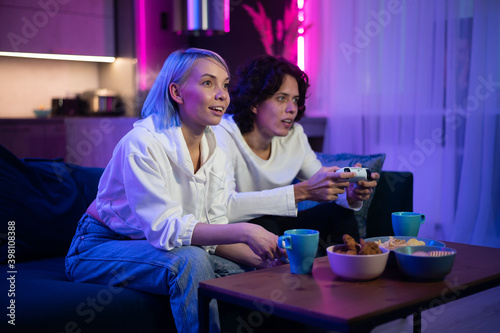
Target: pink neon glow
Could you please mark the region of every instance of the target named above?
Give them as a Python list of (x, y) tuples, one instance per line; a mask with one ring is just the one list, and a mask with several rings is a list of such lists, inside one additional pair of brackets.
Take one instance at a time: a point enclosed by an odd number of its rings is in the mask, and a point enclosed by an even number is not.
[(147, 78), (146, 49), (146, 30), (145, 7), (145, 0), (139, 0), (138, 5), (139, 6), (138, 11), (138, 19), (139, 33), (138, 31), (139, 39), (139, 48), (138, 52), (139, 56), (139, 84), (140, 90), (146, 90), (147, 86)]
[(301, 26), (299, 27), (298, 31), (300, 35), (300, 36), (297, 37), (297, 65), (300, 69), (304, 71), (305, 69), (305, 43), (304, 36), (302, 35), (305, 31), (303, 26), (302, 25), (304, 21), (304, 10), (303, 12), (304, 4), (304, 0), (297, 0), (297, 6), (299, 10), (298, 13), (298, 19), (301, 23)]
[(224, 30), (226, 33), (230, 31), (230, 14), (229, 16), (230, 10), (230, 0), (224, 0)]
[(305, 66), (304, 47), (304, 36), (299, 36), (297, 40), (297, 65), (300, 69), (304, 71), (305, 70)]

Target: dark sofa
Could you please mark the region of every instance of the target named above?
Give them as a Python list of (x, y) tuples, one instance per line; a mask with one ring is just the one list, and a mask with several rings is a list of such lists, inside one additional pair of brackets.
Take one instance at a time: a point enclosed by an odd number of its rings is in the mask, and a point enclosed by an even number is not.
[[(0, 230), (2, 275), (15, 277), (10, 280), (1, 278), (2, 306), (3, 310), (0, 331), (5, 332), (157, 332), (176, 332), (167, 296), (154, 295), (118, 286), (108, 286), (69, 282), (65, 274), (64, 259), (78, 221), (96, 195), (98, 182), (103, 169), (82, 167), (65, 163), (61, 160), (28, 159), (20, 160), (0, 145), (0, 201), (2, 229)], [(14, 311), (6, 309), (14, 302)], [(15, 246), (12, 240), (9, 236), (15, 236)], [(15, 326), (8, 323), (14, 318)], [(9, 248), (12, 259), (9, 263)], [(8, 234), (10, 225), (12, 234)]]
[[(0, 145), (0, 228), (2, 280), (1, 284), (3, 314), (0, 326), (2, 332), (169, 332), (176, 332), (167, 297), (149, 294), (119, 286), (109, 286), (70, 282), (66, 277), (64, 267), (64, 258), (79, 219), (96, 195), (98, 181), (103, 170), (98, 168), (87, 168), (65, 163), (61, 160), (19, 159)], [(381, 177), (372, 201), (367, 210), (366, 237), (393, 235), (390, 215), (391, 211), (412, 210), (413, 178), (411, 173), (399, 172), (381, 172)], [(8, 322), (15, 322), (15, 327)]]

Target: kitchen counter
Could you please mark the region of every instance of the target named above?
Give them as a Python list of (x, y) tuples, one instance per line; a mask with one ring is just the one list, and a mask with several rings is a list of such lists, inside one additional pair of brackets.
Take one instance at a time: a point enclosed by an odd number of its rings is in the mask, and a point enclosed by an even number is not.
[(12, 119), (0, 119), (0, 144), (7, 148), (17, 156), (21, 158), (27, 157), (38, 158), (52, 158), (65, 157), (66, 145), (66, 135), (64, 119), (60, 118), (38, 118)]
[[(48, 118), (0, 119), (0, 143), (20, 158), (63, 158), (66, 162), (89, 167), (100, 167), (104, 168), (107, 164), (118, 141), (132, 128), (134, 123), (139, 118), (133, 117), (50, 117)], [(309, 138), (312, 148), (316, 151), (321, 151), (326, 123), (326, 118), (304, 117), (300, 122)]]

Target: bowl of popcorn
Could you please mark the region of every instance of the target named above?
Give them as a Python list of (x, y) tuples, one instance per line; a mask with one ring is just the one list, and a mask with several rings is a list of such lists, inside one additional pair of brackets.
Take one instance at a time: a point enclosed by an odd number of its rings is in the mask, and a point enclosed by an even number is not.
[(433, 246), (446, 247), (445, 243), (435, 240), (427, 238), (406, 236), (382, 236), (378, 237), (365, 238), (365, 241), (371, 241), (377, 243), (379, 247), (388, 249), (390, 252), (388, 260), (388, 266), (396, 266), (397, 263), (394, 251), (398, 248), (410, 246)]
[(457, 251), (449, 247), (433, 246), (409, 246), (405, 247), (401, 247), (394, 250), (395, 256), (399, 267), (403, 274), (412, 279), (421, 280), (429, 280), (433, 281), (442, 279), (449, 274), (453, 266)]
[(340, 245), (334, 245), (327, 248), (327, 254), (331, 269), (336, 275), (345, 280), (356, 281), (363, 281), (375, 279), (381, 275), (385, 269), (390, 250), (384, 248), (380, 248), (375, 242), (367, 242), (361, 238), (358, 244), (350, 235), (343, 235), (344, 244)]

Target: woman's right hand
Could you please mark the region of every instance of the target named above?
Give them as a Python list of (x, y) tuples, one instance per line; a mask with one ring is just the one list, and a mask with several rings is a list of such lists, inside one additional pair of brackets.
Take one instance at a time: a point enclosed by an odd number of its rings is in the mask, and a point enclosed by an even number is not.
[(356, 175), (351, 172), (335, 173), (339, 168), (335, 166), (331, 167), (323, 167), (309, 179), (300, 183), (294, 185), (295, 199), (296, 203), (306, 200), (319, 201), (317, 202), (333, 201), (338, 199), (338, 195), (344, 193), (346, 188), (349, 186), (348, 178), (354, 177)]
[(220, 245), (216, 247), (216, 254), (230, 260), (259, 269), (273, 266), (281, 264), (280, 257), (287, 257), (286, 250), (281, 249), (277, 246), (278, 236), (269, 232), (259, 225), (250, 223), (233, 223), (227, 226), (236, 228), (232, 234), (238, 238), (238, 242)]
[(278, 247), (278, 236), (268, 231), (261, 226), (254, 224), (248, 223), (244, 223), (245, 242), (255, 254), (261, 258), (264, 263), (267, 260), (272, 261), (281, 258), (286, 252)]
[(216, 248), (216, 254), (233, 261), (258, 268), (266, 267), (269, 263), (286, 255), (286, 250), (278, 248), (278, 236), (268, 231), (261, 226), (256, 224), (240, 222), (242, 223), (220, 224), (197, 223), (194, 228), (191, 240), (191, 245), (208, 245), (219, 244)]

